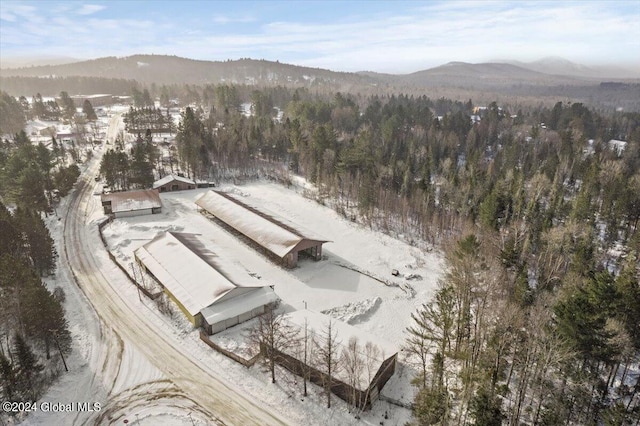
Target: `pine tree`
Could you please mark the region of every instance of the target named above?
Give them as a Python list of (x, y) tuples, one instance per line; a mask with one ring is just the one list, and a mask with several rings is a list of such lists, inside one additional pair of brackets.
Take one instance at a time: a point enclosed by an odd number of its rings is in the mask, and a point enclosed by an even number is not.
[[(436, 354), (444, 362), (451, 349), (451, 341), (454, 337), (454, 329), (456, 314), (456, 309), (453, 288), (445, 286), (438, 289), (433, 300), (411, 315), (415, 324), (407, 329), (409, 336), (405, 343), (410, 353), (418, 356), (421, 364), (422, 386), (426, 387), (428, 352), (433, 343), (436, 347)], [(436, 367), (435, 376), (431, 382), (433, 388), (442, 388), (444, 371)]]
[(83, 112), (85, 115), (87, 120), (92, 121), (93, 121), (97, 120), (97, 116), (93, 107), (91, 103), (88, 99), (85, 99), (83, 103)]
[(0, 353), (0, 382), (2, 385), (3, 392), (5, 400), (12, 401), (17, 384), (17, 381), (13, 365), (11, 363), (3, 353)]
[(130, 165), (130, 172), (131, 174), (130, 181), (135, 187), (142, 188), (151, 188), (154, 181), (153, 170), (153, 166), (148, 155), (148, 149), (145, 142), (141, 140), (141, 143), (136, 143), (132, 149), (132, 153)]
[(45, 187), (45, 180), (43, 175), (39, 168), (34, 165), (30, 165), (19, 174), (18, 183), (19, 198), (16, 200), (19, 206), (29, 210), (34, 210), (38, 212), (43, 212), (47, 211), (48, 203), (44, 193)]
[(21, 334), (16, 333), (14, 339), (13, 351), (17, 365), (16, 375), (18, 388), (23, 397), (27, 397), (36, 399), (38, 393), (35, 385), (38, 378), (43, 367), (38, 361), (36, 356)]
[(59, 96), (59, 106), (63, 112), (63, 116), (65, 119), (70, 121), (74, 116), (76, 112), (76, 108), (73, 100), (66, 91), (62, 91)]
[(189, 176), (194, 177), (197, 167), (198, 161), (198, 156), (204, 143), (204, 125), (195, 114), (191, 107), (187, 107), (182, 114), (176, 138), (178, 151), (182, 165)]
[(39, 214), (32, 212), (19, 209), (16, 213), (16, 218), (25, 237), (26, 242), (28, 245), (28, 252), (34, 268), (40, 276), (44, 276), (53, 273), (55, 269), (55, 264), (57, 257), (57, 252), (55, 248), (54, 242), (50, 235), (49, 231)]

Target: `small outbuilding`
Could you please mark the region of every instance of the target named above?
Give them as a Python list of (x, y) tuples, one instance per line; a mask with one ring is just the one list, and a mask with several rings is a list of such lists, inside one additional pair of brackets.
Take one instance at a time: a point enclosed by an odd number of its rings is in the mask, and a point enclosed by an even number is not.
[(300, 253), (315, 260), (320, 260), (322, 256), (322, 245), (329, 240), (263, 208), (248, 203), (229, 193), (211, 190), (207, 192), (196, 201), (197, 205), (225, 226), (243, 235), (274, 258), (279, 259), (287, 268), (294, 268), (297, 264)]
[(196, 181), (181, 176), (173, 175), (168, 175), (154, 182), (153, 188), (159, 190), (159, 192), (167, 192), (187, 190), (196, 189)]
[(176, 304), (193, 325), (197, 327), (202, 326), (208, 334), (216, 333), (265, 313), (278, 299), (271, 286), (262, 282), (231, 262), (217, 255), (220, 251), (210, 242), (204, 240), (196, 234), (169, 232), (164, 232), (150, 242), (137, 249), (134, 253), (137, 262), (163, 286), (165, 292)]
[(117, 218), (161, 213), (162, 204), (157, 190), (140, 190), (117, 192), (101, 195), (101, 201), (105, 215), (112, 215)]

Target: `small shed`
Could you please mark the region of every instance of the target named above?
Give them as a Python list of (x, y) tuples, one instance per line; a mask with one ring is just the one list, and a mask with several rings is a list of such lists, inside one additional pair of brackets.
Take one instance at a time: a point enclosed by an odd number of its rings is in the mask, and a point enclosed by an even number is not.
[(157, 190), (148, 190), (139, 190), (118, 192), (101, 195), (101, 201), (105, 214), (112, 215), (117, 218), (161, 213), (162, 204)]
[(181, 176), (173, 175), (168, 175), (154, 182), (153, 188), (159, 190), (159, 192), (166, 192), (187, 190), (196, 189), (196, 182), (190, 179)]

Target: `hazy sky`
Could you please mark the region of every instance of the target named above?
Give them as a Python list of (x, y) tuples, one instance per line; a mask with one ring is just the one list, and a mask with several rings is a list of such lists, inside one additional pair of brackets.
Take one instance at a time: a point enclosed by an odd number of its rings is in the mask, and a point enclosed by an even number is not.
[(402, 73), (433, 67), (451, 61), (480, 62), (498, 59), (529, 61), (548, 56), (559, 56), (585, 65), (604, 64), (640, 65), (640, 1), (510, 2), (352, 1), (237, 1), (233, 2), (211, 1), (16, 1), (0, 0), (0, 55), (3, 59), (38, 56), (66, 56), (81, 59), (138, 54), (169, 54), (197, 59), (222, 60), (249, 57), (342, 71), (371, 71)]

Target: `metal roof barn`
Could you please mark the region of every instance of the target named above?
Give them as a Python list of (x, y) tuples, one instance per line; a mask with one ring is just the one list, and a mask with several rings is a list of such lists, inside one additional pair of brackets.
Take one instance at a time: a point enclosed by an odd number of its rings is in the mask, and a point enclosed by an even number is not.
[(210, 334), (221, 331), (231, 326), (252, 318), (263, 313), (268, 305), (278, 300), (273, 289), (218, 255), (213, 244), (206, 242), (196, 234), (165, 232), (136, 250), (134, 254), (137, 261), (161, 283), (167, 293), (178, 305), (183, 312), (195, 326), (203, 325)]
[(301, 227), (263, 208), (255, 206), (228, 193), (211, 190), (196, 200), (196, 204), (225, 225), (240, 233), (279, 259), (289, 268), (296, 267), (299, 253), (303, 252), (316, 260), (320, 260), (322, 256), (322, 245), (330, 240)]
[(105, 214), (112, 214), (117, 218), (159, 213), (161, 210), (162, 204), (157, 190), (136, 190), (132, 191), (117, 192), (101, 195), (101, 201)]

